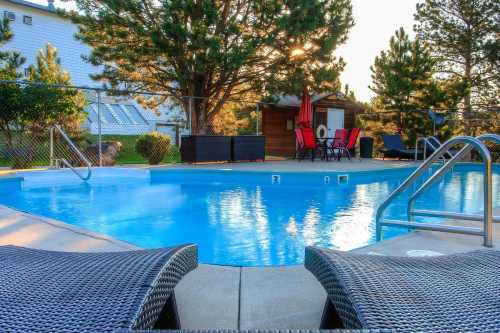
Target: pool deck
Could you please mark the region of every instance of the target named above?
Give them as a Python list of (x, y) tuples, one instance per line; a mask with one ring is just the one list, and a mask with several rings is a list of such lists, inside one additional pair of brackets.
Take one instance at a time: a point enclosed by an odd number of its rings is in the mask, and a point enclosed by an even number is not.
[[(176, 288), (176, 293), (182, 326), (187, 329), (218, 328), (262, 329), (285, 328), (318, 328), (326, 295), (322, 288), (312, 275), (301, 266), (269, 267), (232, 267), (200, 264), (199, 268), (187, 275)], [(66, 251), (120, 251), (138, 249), (133, 245), (96, 233), (61, 222), (0, 206), (0, 245), (11, 244), (35, 248)], [(480, 237), (422, 231), (418, 231), (355, 250), (357, 252), (385, 255), (418, 255), (436, 253), (446, 254), (462, 252), (482, 248)], [(205, 165), (176, 165), (175, 168), (213, 168), (241, 170), (282, 171), (343, 171), (383, 169), (389, 167), (404, 167), (413, 165), (413, 162), (385, 161), (355, 161), (349, 162), (278, 162)], [(500, 224), (496, 224), (494, 232), (494, 247), (500, 248)], [(496, 207), (495, 215), (500, 215), (500, 208)], [(454, 224), (465, 224), (454, 220)]]
[(327, 161), (316, 160), (312, 162), (309, 160), (300, 161), (292, 160), (277, 161), (255, 162), (231, 163), (195, 164), (175, 164), (158, 166), (153, 168), (192, 169), (225, 170), (251, 171), (284, 172), (333, 172), (338, 171), (342, 172), (365, 171), (411, 167), (419, 164), (413, 161), (384, 160), (376, 159), (356, 159), (350, 160), (343, 159), (340, 161)]

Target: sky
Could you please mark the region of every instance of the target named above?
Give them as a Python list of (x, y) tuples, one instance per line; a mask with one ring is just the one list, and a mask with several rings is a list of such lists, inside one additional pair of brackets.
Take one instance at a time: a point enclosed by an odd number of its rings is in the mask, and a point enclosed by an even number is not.
[[(371, 82), (371, 74), (370, 67), (373, 63), (376, 56), (383, 50), (388, 48), (390, 38), (399, 27), (404, 27), (407, 32), (411, 34), (414, 22), (413, 17), (416, 5), (420, 0), (352, 0), (353, 14), (355, 21), (355, 25), (351, 30), (347, 42), (339, 47), (337, 51), (337, 55), (342, 57), (347, 64), (344, 71), (341, 76), (341, 80), (343, 84), (348, 84), (351, 89), (359, 100), (368, 101), (373, 97), (373, 93), (368, 87)], [(58, 7), (66, 7), (71, 6), (66, 2), (64, 3), (60, 0), (56, 0), (54, 4)], [(47, 4), (47, 0), (31, 0), (34, 2), (42, 4)]]
[(383, 50), (387, 49), (389, 45), (389, 40), (396, 30), (402, 27), (412, 36), (414, 21), (413, 17), (418, 0), (351, 0), (352, 2), (355, 25), (351, 30), (347, 42), (339, 47), (337, 54), (342, 57), (347, 64), (341, 76), (341, 82), (344, 84), (349, 84), (350, 89), (353, 90), (358, 99), (364, 101), (368, 101), (375, 95), (368, 87), (371, 83), (371, 74), (370, 67), (374, 62), (375, 57)]

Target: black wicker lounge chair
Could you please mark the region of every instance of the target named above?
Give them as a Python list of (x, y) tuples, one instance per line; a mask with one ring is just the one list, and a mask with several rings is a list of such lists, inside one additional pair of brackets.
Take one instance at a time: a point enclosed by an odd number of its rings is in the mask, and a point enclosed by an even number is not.
[(197, 249), (194, 244), (162, 249), (103, 253), (79, 253), (36, 250), (13, 246), (0, 246), (0, 332), (110, 332), (121, 329), (179, 328), (179, 321), (176, 310), (174, 288), (182, 277), (197, 266)]
[(399, 332), (457, 332), (500, 331), (500, 251), (485, 250), (446, 256), (411, 258), (356, 254), (308, 247), (305, 256), (305, 267), (312, 272), (327, 291), (327, 299), (322, 322), (322, 328), (340, 328), (394, 329)]
[[(415, 157), (415, 149), (408, 149), (403, 142), (400, 135), (382, 135), (382, 139), (385, 147), (380, 150), (383, 154), (385, 158), (414, 159)], [(423, 159), (423, 150), (419, 149), (417, 154), (418, 159)]]
[(392, 330), (347, 330), (343, 329), (337, 330), (319, 330), (297, 329), (263, 329), (247, 330), (225, 329), (205, 329), (201, 330), (167, 330), (159, 331), (155, 330), (151, 331), (144, 331), (124, 330), (116, 331), (116, 333), (392, 333), (396, 331)]

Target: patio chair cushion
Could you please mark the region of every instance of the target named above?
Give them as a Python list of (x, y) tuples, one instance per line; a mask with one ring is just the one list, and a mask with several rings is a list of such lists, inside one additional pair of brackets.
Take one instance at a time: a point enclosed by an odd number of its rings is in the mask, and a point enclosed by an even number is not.
[(335, 137), (332, 142), (331, 147), (334, 148), (345, 148), (348, 131), (347, 129), (336, 129), (335, 132)]
[(380, 256), (349, 253), (309, 247), (306, 250), (305, 267), (312, 272), (327, 291), (328, 296), (343, 324), (347, 328), (392, 329), (399, 331), (451, 332), (500, 331), (500, 251), (484, 250), (455, 255), (419, 258)]
[(397, 135), (382, 135), (382, 141), (383, 139), (384, 147), (387, 149), (399, 150), (403, 150), (407, 149), (401, 138), (401, 136), (396, 134)]
[(173, 295), (174, 287), (183, 276), (197, 266), (197, 250), (195, 245), (186, 245), (177, 247), (161, 249), (103, 253), (80, 253), (37, 250), (13, 246), (0, 246), (0, 332), (110, 332), (117, 329), (136, 328), (153, 328), (167, 302)]

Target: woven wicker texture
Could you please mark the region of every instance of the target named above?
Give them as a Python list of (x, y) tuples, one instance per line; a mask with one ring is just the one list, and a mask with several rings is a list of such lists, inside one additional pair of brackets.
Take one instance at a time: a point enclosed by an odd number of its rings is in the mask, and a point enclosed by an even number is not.
[(346, 330), (342, 329), (338, 330), (318, 330), (296, 329), (281, 329), (267, 330), (263, 329), (249, 330), (216, 329), (193, 330), (189, 330), (166, 330), (143, 331), (123, 330), (119, 330), (115, 333), (391, 333), (396, 331), (390, 330), (376, 330), (378, 329), (370, 330), (366, 329), (356, 330)]
[(365, 328), (394, 329), (401, 331), (445, 332), (500, 331), (500, 252), (488, 250), (445, 256), (417, 258), (365, 255), (308, 247), (306, 251), (305, 265), (316, 277), (326, 290), (346, 328)]
[(197, 266), (197, 248), (193, 244), (172, 248), (136, 251), (101, 253), (77, 253), (36, 250), (12, 246), (0, 246), (0, 332), (109, 332), (122, 328), (152, 328), (163, 306), (172, 294), (175, 286), (182, 277)]

